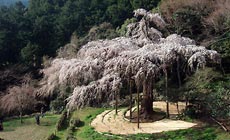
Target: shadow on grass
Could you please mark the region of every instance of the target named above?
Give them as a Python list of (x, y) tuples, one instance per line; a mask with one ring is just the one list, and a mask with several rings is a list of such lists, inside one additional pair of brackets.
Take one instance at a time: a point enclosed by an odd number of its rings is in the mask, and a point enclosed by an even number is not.
[(43, 124), (38, 125), (40, 126), (53, 126), (51, 124), (47, 123), (43, 123)]
[(7, 128), (2, 131), (0, 131), (0, 135), (1, 133), (2, 132), (8, 132), (15, 131), (15, 129), (11, 128)]
[(76, 125), (76, 127), (81, 127), (85, 126), (85, 122), (83, 121), (79, 121)]
[(60, 140), (62, 139), (56, 136), (51, 140)]

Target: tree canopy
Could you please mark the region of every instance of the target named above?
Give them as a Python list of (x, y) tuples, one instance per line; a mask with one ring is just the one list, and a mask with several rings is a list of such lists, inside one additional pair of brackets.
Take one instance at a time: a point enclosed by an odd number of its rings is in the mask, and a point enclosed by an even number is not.
[[(155, 0), (149, 5), (150, 1), (141, 1), (141, 3), (133, 5), (131, 1), (127, 0), (117, 0), (119, 1), (111, 0), (64, 0), (30, 0), (28, 7), (24, 7), (23, 3), (19, 2), (8, 7), (4, 6), (0, 6), (0, 66), (2, 67), (10, 64), (23, 63), (31, 66), (25, 58), (25, 52), (32, 43), (37, 48), (36, 51), (40, 53), (30, 54), (27, 50), (27, 56), (35, 55), (36, 58), (41, 60), (41, 56), (47, 55), (52, 57), (56, 55), (56, 50), (65, 45), (69, 41), (72, 34), (74, 32), (80, 37), (86, 35), (90, 28), (105, 22), (111, 23), (112, 27), (115, 28), (123, 24), (124, 21), (132, 15), (132, 11), (137, 8), (147, 4), (150, 9), (156, 6), (159, 0)], [(39, 62), (37, 66), (40, 66)]]
[[(53, 60), (50, 67), (43, 70), (45, 76), (41, 84), (42, 86), (38, 92), (40, 95), (47, 96), (52, 96), (58, 89), (60, 85), (68, 85), (75, 89), (72, 94), (68, 99), (68, 108), (77, 108), (89, 105), (90, 106), (100, 105), (104, 102), (114, 100), (116, 91), (122, 95), (126, 93), (120, 93), (122, 86), (126, 86), (127, 79), (131, 78), (135, 80), (135, 84), (138, 89), (143, 89), (143, 95), (147, 97), (145, 101), (152, 100), (152, 93), (154, 86), (154, 82), (164, 75), (164, 69), (170, 73), (170, 69), (176, 65), (179, 57), (180, 61), (178, 67), (185, 70), (183, 73), (195, 71), (197, 68), (202, 67), (209, 63), (220, 63), (220, 56), (215, 50), (208, 50), (201, 46), (196, 46), (193, 40), (174, 34), (162, 39), (161, 33), (152, 26), (164, 27), (165, 21), (157, 14), (153, 14), (142, 9), (135, 10), (135, 17), (141, 17), (141, 20), (135, 23), (131, 23), (128, 27), (127, 37), (120, 37), (110, 40), (102, 40), (89, 42), (79, 50), (75, 58), (69, 59), (61, 58)], [(141, 107), (145, 108), (146, 104)]]

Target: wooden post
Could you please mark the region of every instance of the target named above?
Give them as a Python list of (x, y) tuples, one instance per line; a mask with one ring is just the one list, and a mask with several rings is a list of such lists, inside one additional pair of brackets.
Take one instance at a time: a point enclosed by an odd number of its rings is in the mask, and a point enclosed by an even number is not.
[(140, 114), (139, 101), (139, 88), (137, 91), (137, 126), (139, 130), (140, 126), (139, 122), (140, 124), (140, 122), (139, 118), (140, 120)]
[(20, 123), (22, 124), (23, 123), (22, 118), (22, 112), (20, 110)]
[(180, 73), (180, 69), (179, 64), (180, 66), (179, 61), (179, 57), (177, 57), (177, 70), (178, 84), (180, 89), (181, 85), (181, 80)]
[[(166, 103), (166, 117), (169, 118), (169, 108), (168, 95), (168, 77), (167, 70), (168, 69), (164, 68), (165, 78), (165, 86), (166, 90), (165, 88)], [(165, 65), (165, 67), (166, 67), (166, 66)]]
[(129, 85), (130, 99), (130, 121), (131, 123), (132, 115), (132, 82), (130, 78), (129, 80)]
[(117, 116), (118, 112), (118, 93), (119, 92), (115, 91), (116, 97), (115, 109), (116, 111), (115, 113)]
[[(177, 57), (177, 71), (178, 83), (179, 90), (181, 87), (181, 80), (180, 73), (180, 69), (179, 64), (180, 66), (179, 61), (179, 57)], [(178, 101), (177, 103), (177, 108), (178, 114), (180, 114), (178, 105)]]

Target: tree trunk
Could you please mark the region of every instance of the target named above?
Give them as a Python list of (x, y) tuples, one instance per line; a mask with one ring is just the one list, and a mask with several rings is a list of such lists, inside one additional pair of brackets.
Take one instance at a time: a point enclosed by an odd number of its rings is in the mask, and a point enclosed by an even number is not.
[(145, 115), (144, 116), (144, 118), (146, 118), (150, 117), (153, 112), (153, 85), (152, 81), (149, 81), (145, 80), (143, 86), (143, 95), (141, 105), (141, 114)]

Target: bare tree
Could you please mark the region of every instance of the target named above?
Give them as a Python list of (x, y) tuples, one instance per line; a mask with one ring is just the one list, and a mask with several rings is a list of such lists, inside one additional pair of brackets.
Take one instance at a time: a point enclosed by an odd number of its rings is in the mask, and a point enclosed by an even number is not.
[(10, 114), (14, 114), (16, 113), (14, 112), (19, 112), (15, 114), (18, 114), (20, 116), (21, 124), (22, 122), (22, 116), (23, 116), (25, 111), (33, 111), (35, 107), (35, 105), (39, 102), (35, 99), (34, 92), (34, 88), (30, 86), (26, 83), (25, 83), (20, 86), (14, 86), (8, 89), (8, 94), (4, 96), (0, 99), (0, 107), (3, 111), (5, 113)]

